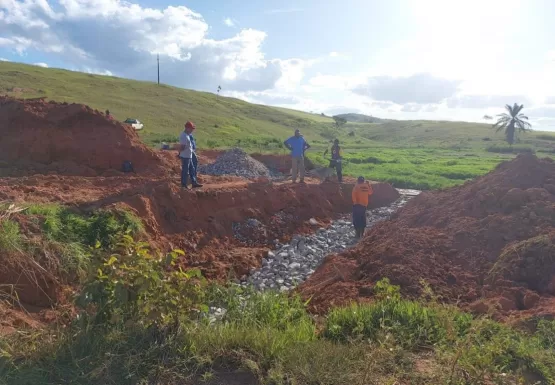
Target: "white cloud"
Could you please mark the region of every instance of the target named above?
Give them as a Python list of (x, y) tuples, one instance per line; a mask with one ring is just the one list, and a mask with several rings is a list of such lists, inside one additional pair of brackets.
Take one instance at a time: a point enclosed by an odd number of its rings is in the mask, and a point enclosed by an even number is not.
[(233, 19), (229, 18), (225, 18), (223, 22), (226, 26), (230, 27), (234, 27), (235, 25), (235, 23)]
[(8, 4), (0, 14), (0, 28), (3, 32), (0, 41), (0, 47), (12, 48), (21, 54), (31, 50), (57, 54), (71, 68), (95, 68), (94, 72), (146, 80), (156, 80), (156, 54), (160, 54), (161, 78), (163, 82), (189, 88), (212, 90), (218, 84), (227, 89), (242, 91), (253, 90), (258, 91), (273, 88), (282, 77), (282, 72), (286, 74), (283, 85), (298, 80), (300, 71), (292, 60), (266, 59), (261, 47), (267, 36), (264, 32), (248, 28), (227, 39), (218, 40), (206, 37), (209, 27), (201, 15), (184, 6), (169, 6), (164, 9), (144, 8), (137, 4), (116, 0), (60, 0), (56, 3), (45, 0), (24, 1), (0, 0)]
[(47, 63), (40, 62), (38, 63), (34, 63), (35, 66), (44, 67), (42, 68), (47, 68), (49, 67)]
[(375, 100), (386, 101), (390, 101), (398, 104), (417, 103), (423, 104), (434, 103), (439, 103), (447, 98), (456, 94), (459, 85), (458, 81), (439, 78), (427, 73), (423, 73), (404, 77), (378, 76), (368, 78), (366, 82), (353, 88), (353, 92), (361, 95), (368, 96)]
[(292, 59), (284, 60), (275, 61), (275, 63), (278, 63), (280, 67), (282, 75), (280, 79), (276, 83), (276, 88), (283, 90), (293, 90), (297, 88), (300, 84), (303, 78), (304, 78), (305, 70), (310, 67), (314, 64), (314, 60)]
[(501, 108), (507, 104), (515, 104), (513, 103), (523, 104), (527, 106), (533, 103), (526, 95), (459, 95), (454, 97), (447, 99), (447, 106), (451, 108), (475, 108), (479, 109), (481, 108), (496, 107)]
[(111, 71), (105, 70), (96, 69), (87, 67), (84, 67), (80, 70), (83, 72), (90, 74), (100, 75), (107, 76), (112, 76), (114, 75)]
[(9, 60), (4, 58), (0, 58), (0, 61), (4, 62), (8, 62)]

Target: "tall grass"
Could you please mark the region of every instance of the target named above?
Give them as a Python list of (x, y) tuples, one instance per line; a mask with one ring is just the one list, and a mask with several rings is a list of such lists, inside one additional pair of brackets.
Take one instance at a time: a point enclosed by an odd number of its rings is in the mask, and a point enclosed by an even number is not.
[(15, 251), (19, 249), (23, 243), (22, 235), (21, 235), (18, 223), (9, 219), (0, 220), (0, 252), (11, 252)]
[(376, 303), (331, 310), (322, 324), (307, 313), (304, 304), (298, 297), (275, 293), (258, 294), (231, 287), (214, 286), (208, 289), (206, 299), (218, 306), (226, 306), (229, 310), (223, 318), (207, 322), (186, 323), (177, 329), (157, 326), (146, 327), (139, 322), (113, 322), (108, 326), (95, 324), (85, 314), (66, 330), (46, 330), (36, 334), (21, 334), (0, 338), (0, 383), (19, 385), (72, 383), (81, 384), (140, 384), (199, 383), (240, 368), (252, 375), (248, 383), (291, 384), (445, 384), (519, 383), (525, 378), (533, 378), (540, 384), (552, 384), (555, 377), (555, 356), (553, 348), (554, 323), (540, 322), (536, 334), (527, 334), (487, 319), (477, 319), (454, 308), (433, 303), (410, 301), (400, 298), (398, 289), (384, 281), (375, 286)]

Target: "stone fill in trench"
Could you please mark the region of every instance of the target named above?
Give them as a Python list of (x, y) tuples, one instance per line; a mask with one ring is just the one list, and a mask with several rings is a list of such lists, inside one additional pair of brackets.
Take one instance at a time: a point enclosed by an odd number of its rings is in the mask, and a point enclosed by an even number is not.
[[(270, 290), (289, 291), (306, 280), (312, 274), (328, 255), (341, 252), (355, 245), (354, 232), (349, 214), (333, 222), (327, 229), (321, 228), (316, 233), (307, 236), (295, 235), (288, 244), (281, 244), (276, 241), (274, 250), (269, 252), (267, 257), (263, 259), (261, 268), (251, 270), (250, 274), (246, 280), (238, 281), (242, 286), (251, 286), (260, 291)], [(368, 229), (380, 221), (388, 219), (392, 214), (420, 192), (415, 190), (398, 190), (402, 196), (390, 206), (367, 211)]]

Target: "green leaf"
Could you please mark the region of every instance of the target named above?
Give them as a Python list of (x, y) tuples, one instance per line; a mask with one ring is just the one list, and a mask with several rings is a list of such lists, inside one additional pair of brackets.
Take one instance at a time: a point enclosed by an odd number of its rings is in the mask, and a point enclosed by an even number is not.
[(114, 255), (112, 255), (108, 261), (106, 263), (107, 267), (108, 266), (114, 265), (112, 264), (118, 260), (118, 258)]
[(167, 254), (164, 262), (164, 265), (167, 266), (171, 265), (171, 262), (172, 264), (174, 258), (171, 254)]
[(116, 298), (120, 303), (125, 304), (128, 302), (128, 295), (129, 293), (127, 289), (123, 284), (119, 283), (117, 283), (115, 287), (115, 293), (114, 293)]

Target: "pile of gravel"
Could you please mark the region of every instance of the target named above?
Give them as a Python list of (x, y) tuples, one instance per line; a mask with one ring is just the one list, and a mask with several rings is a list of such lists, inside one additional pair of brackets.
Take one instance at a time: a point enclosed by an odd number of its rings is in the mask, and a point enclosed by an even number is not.
[(258, 242), (264, 242), (267, 237), (267, 230), (264, 224), (258, 220), (253, 218), (249, 218), (244, 222), (234, 222), (232, 226), (234, 238), (250, 246), (254, 246)]
[(201, 165), (198, 170), (201, 174), (218, 176), (225, 175), (233, 175), (248, 178), (271, 177), (271, 172), (264, 164), (256, 160), (250, 156), (244, 151), (238, 148), (234, 148), (220, 155), (213, 164), (205, 165)]

